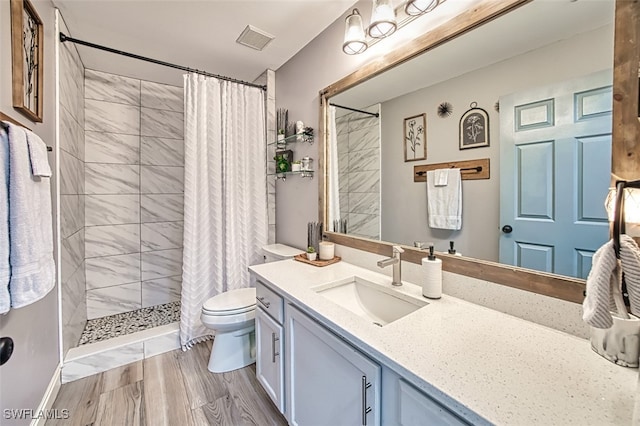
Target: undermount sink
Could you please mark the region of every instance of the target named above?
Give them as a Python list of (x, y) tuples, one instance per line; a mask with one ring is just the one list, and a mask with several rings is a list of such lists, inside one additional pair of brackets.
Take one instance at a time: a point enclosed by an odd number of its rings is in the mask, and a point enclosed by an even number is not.
[(357, 315), (369, 320), (375, 324), (382, 327), (407, 315), (428, 304), (428, 302), (409, 295), (401, 293), (396, 290), (372, 282), (359, 277), (355, 276), (348, 279), (315, 287), (315, 291), (338, 305), (343, 307)]

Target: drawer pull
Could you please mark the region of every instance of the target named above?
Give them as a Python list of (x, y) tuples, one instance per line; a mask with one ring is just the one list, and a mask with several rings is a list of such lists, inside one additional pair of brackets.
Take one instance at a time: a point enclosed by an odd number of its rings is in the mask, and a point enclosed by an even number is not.
[(267, 310), (270, 306), (270, 302), (266, 301), (265, 302), (265, 297), (261, 296), (262, 297), (257, 297), (257, 300), (263, 304)]
[(367, 389), (371, 387), (371, 383), (367, 382), (367, 378), (363, 374), (362, 379), (362, 425), (367, 426), (367, 414), (371, 412), (372, 408), (367, 406), (367, 395), (366, 393)]
[(280, 355), (279, 352), (276, 351), (276, 342), (280, 341), (279, 340), (279, 339), (276, 335), (276, 333), (272, 333), (272, 363), (275, 363), (276, 361), (275, 357)]

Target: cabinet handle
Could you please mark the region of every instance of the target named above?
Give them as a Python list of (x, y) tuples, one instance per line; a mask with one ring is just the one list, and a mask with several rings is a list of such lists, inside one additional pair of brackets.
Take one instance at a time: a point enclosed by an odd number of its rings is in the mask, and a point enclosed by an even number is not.
[(367, 425), (367, 414), (371, 412), (372, 408), (367, 406), (367, 396), (366, 391), (371, 387), (371, 383), (366, 381), (368, 380), (364, 374), (362, 377), (362, 425), (365, 426)]
[(275, 358), (280, 355), (279, 352), (276, 351), (276, 342), (280, 341), (279, 340), (279, 337), (276, 336), (276, 333), (272, 333), (272, 363), (274, 363), (276, 362)]
[(270, 306), (270, 302), (266, 301), (265, 303), (265, 297), (257, 297), (257, 300), (263, 304), (266, 308), (269, 308)]

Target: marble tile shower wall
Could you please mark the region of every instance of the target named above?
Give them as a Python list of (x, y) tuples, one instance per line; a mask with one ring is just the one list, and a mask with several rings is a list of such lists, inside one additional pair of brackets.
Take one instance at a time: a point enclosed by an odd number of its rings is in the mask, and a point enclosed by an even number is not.
[[(87, 320), (85, 272), (84, 259), (85, 238), (84, 227), (85, 220), (84, 171), (84, 68), (75, 46), (70, 43), (60, 44), (59, 63), (59, 97), (60, 133), (59, 137), (60, 173), (60, 211), (61, 227), (60, 231), (61, 247), (61, 290), (62, 302), (61, 307), (63, 342), (63, 354), (67, 353), (68, 349), (77, 345)], [(69, 33), (63, 21), (60, 19), (61, 31)]]
[(266, 98), (266, 130), (267, 152), (266, 162), (267, 164), (267, 194), (268, 216), (268, 244), (274, 244), (276, 231), (276, 189), (275, 162), (270, 160), (275, 156), (276, 149), (275, 145), (269, 145), (270, 142), (275, 141), (277, 137), (276, 120), (275, 81), (275, 71), (268, 69), (259, 77), (253, 83), (267, 85)]
[[(336, 130), (338, 139), (339, 187), (340, 207), (341, 219), (347, 219), (348, 233), (354, 235), (374, 239), (380, 239), (380, 213), (381, 209), (380, 184), (380, 122), (379, 118), (358, 113), (350, 113), (336, 118)], [(370, 112), (379, 112), (379, 105), (365, 109)]]
[(183, 88), (175, 87), (86, 69), (85, 74), (85, 230), (87, 312), (90, 319), (180, 300), (182, 260), (184, 148), (183, 141)]

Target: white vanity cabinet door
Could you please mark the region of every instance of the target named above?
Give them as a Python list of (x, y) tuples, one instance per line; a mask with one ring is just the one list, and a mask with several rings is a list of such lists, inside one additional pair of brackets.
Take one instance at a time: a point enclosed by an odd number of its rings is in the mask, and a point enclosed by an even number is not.
[(287, 417), (289, 424), (302, 426), (313, 425), (380, 425), (380, 385), (381, 367), (297, 309), (287, 303), (285, 309), (287, 384)]
[(469, 425), (469, 423), (443, 405), (400, 378), (398, 385), (398, 405), (397, 418), (394, 423), (402, 426), (441, 425), (454, 426)]
[(258, 380), (271, 398), (281, 413), (284, 413), (284, 372), (283, 351), (284, 347), (282, 338), (283, 332), (283, 328), (262, 309), (257, 307), (255, 319), (256, 339), (256, 375)]

